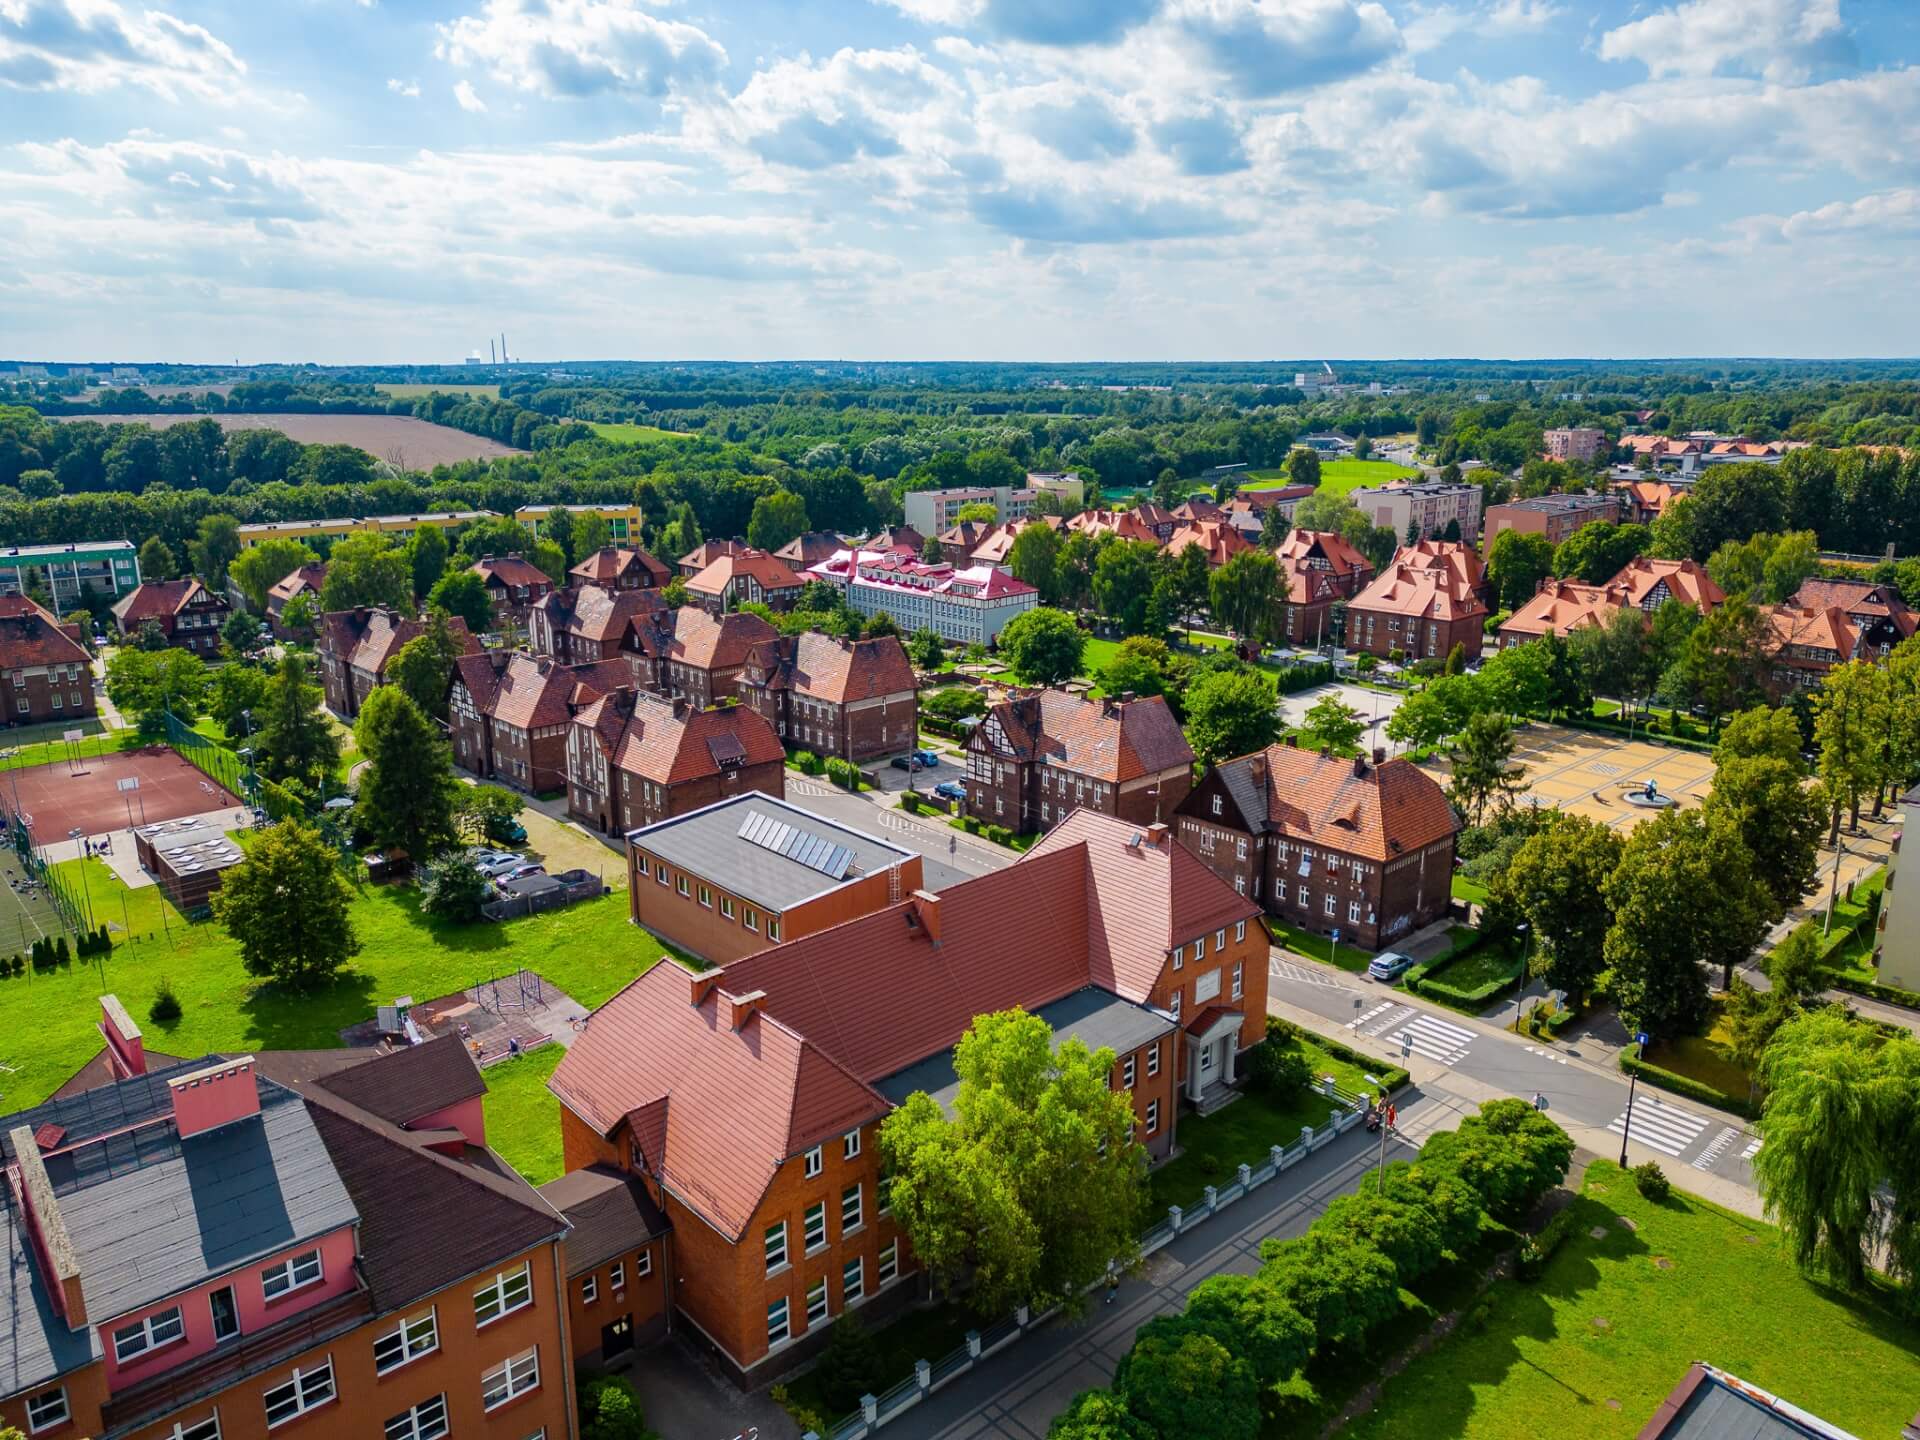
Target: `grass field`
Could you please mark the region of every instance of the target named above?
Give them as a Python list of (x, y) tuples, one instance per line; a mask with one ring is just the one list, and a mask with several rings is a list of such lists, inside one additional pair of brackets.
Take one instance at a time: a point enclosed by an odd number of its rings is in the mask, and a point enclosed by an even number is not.
[[(628, 921), (628, 900), (622, 892), (538, 916), (497, 924), (452, 925), (423, 915), (411, 885), (358, 888), (351, 915), (363, 948), (332, 988), (310, 996), (289, 995), (244, 973), (235, 943), (214, 922), (187, 923), (154, 886), (128, 890), (99, 859), (66, 861), (55, 867), (79, 890), (82, 870), (96, 919), (119, 927), (116, 949), (98, 965), (76, 961), (58, 972), (0, 981), (0, 1061), (15, 1068), (2, 1087), (10, 1109), (38, 1103), (99, 1049), (97, 996), (104, 990), (118, 993), (156, 1051), (183, 1056), (261, 1048), (324, 1048), (339, 1044), (338, 1031), (370, 1016), (375, 1006), (404, 994), (427, 1000), (522, 967), (538, 972), (585, 1007), (600, 1004), (672, 948)], [(164, 979), (172, 984), (184, 1007), (180, 1020), (168, 1026), (149, 1023), (147, 1015)]]
[[(1317, 493), (1344, 495), (1358, 487), (1382, 484), (1397, 478), (1412, 478), (1420, 474), (1417, 470), (1385, 461), (1340, 458), (1322, 461), (1320, 482)], [(1283, 468), (1248, 472), (1248, 482), (1239, 488), (1254, 490), (1281, 488), (1290, 483)]]
[(1745, 1101), (1753, 1093), (1750, 1073), (1732, 1058), (1732, 1036), (1724, 999), (1717, 997), (1710, 1002), (1710, 1022), (1706, 1034), (1656, 1042), (1645, 1057), (1651, 1064), (1711, 1087), (1736, 1101)]
[(686, 433), (671, 431), (647, 425), (621, 422), (588, 422), (593, 430), (602, 438), (624, 443), (663, 440), (681, 440), (690, 438)]
[(501, 387), (497, 384), (383, 384), (375, 387), (379, 392), (396, 398), (415, 399), (435, 393), (464, 395), (470, 397), (498, 399)]
[(1374, 1410), (1341, 1433), (1350, 1440), (1393, 1440), (1405, 1436), (1444, 1436), (1467, 1440), (1532, 1440), (1543, 1435), (1577, 1435), (1586, 1440), (1631, 1440), (1696, 1358), (1706, 1360), (1860, 1436), (1893, 1436), (1913, 1413), (1920, 1390), (1920, 1328), (1867, 1298), (1842, 1295), (1811, 1283), (1796, 1270), (1773, 1228), (1676, 1191), (1665, 1205), (1644, 1201), (1616, 1166), (1600, 1160), (1587, 1169), (1570, 1234), (1537, 1282), (1501, 1281), (1454, 1334), (1389, 1382)]
[(534, 1186), (558, 1178), (564, 1171), (558, 1101), (545, 1084), (565, 1054), (565, 1048), (552, 1043), (514, 1059), (497, 1062), (483, 1072), (488, 1091), (483, 1102), (489, 1144)]

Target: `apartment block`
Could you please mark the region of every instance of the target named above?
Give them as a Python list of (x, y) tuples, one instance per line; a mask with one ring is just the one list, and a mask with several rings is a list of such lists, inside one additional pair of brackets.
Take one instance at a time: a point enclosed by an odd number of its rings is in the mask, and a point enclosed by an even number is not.
[[(354, 718), (374, 688), (386, 683), (386, 667), (398, 650), (425, 630), (427, 622), (382, 609), (362, 606), (353, 610), (324, 613), (316, 630), (315, 647), (326, 706), (344, 721)], [(479, 641), (467, 631), (464, 620), (453, 616), (448, 622), (450, 630), (465, 654), (479, 654)]]
[(76, 627), (61, 624), (54, 616), (23, 594), (0, 594), (0, 725), (24, 725), (90, 717), (96, 714), (91, 658), (76, 634)]
[[(1479, 539), (1484, 493), (1479, 485), (1424, 481), (1393, 481), (1378, 487), (1358, 487), (1348, 497), (1374, 525), (1389, 528), (1400, 541), (1417, 531), (1417, 539), (1458, 539), (1472, 544)], [(1450, 536), (1447, 531), (1456, 525), (1458, 530)]]
[(1546, 458), (1566, 462), (1592, 462), (1604, 456), (1609, 450), (1605, 431), (1594, 427), (1571, 427), (1545, 430), (1543, 437)]
[(0, 547), (0, 594), (24, 593), (35, 576), (43, 582), (57, 614), (81, 607), (88, 593), (119, 597), (141, 584), (136, 548), (126, 540), (66, 544)]
[(1191, 789), (1194, 754), (1164, 697), (1107, 697), (1097, 701), (1047, 689), (1016, 696), (993, 707), (968, 737), (965, 813), (987, 824), (1004, 825), (1019, 835), (1053, 827), (1078, 810), (1088, 810), (1141, 826), (1169, 818)]
[(843, 588), (848, 605), (861, 615), (888, 614), (905, 633), (929, 627), (949, 643), (993, 645), (1009, 620), (1039, 603), (1039, 591), (992, 565), (978, 564), (961, 570), (946, 562), (924, 562), (901, 551), (860, 550), (842, 552), (808, 572), (808, 578), (827, 581)]
[(770, 724), (754, 710), (733, 703), (701, 709), (680, 696), (670, 699), (622, 686), (587, 702), (573, 714), (566, 741), (567, 813), (605, 835), (620, 834), (752, 791), (782, 798), (785, 792), (785, 750)]
[(768, 720), (785, 744), (857, 763), (911, 749), (918, 743), (918, 692), (913, 667), (899, 638), (891, 635), (856, 641), (812, 632), (762, 641), (751, 650), (736, 686), (743, 701)]
[(1556, 547), (1583, 526), (1598, 521), (1619, 522), (1624, 510), (1616, 494), (1569, 493), (1545, 495), (1488, 507), (1484, 517), (1485, 543), (1488, 548), (1503, 530), (1511, 529), (1523, 534), (1540, 534)]

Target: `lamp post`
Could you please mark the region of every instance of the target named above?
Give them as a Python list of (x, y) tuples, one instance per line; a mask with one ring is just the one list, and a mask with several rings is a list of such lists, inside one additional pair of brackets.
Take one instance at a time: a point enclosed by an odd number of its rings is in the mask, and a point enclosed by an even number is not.
[(1520, 990), (1516, 1002), (1516, 1014), (1514, 1029), (1517, 1034), (1521, 1031), (1525, 1010), (1524, 1005), (1527, 987), (1530, 979), (1529, 966), (1530, 923), (1520, 922), (1515, 926), (1520, 935), (1523, 965)]
[[(85, 906), (88, 926), (90, 930), (94, 927), (90, 899), (90, 888), (88, 884), (86, 868), (83, 863), (79, 868), (82, 879), (83, 889), (83, 899)], [(69, 838), (78, 844), (85, 832), (77, 827), (70, 830)]]
[[(1628, 1156), (1627, 1143), (1630, 1136), (1634, 1102), (1637, 1086), (1637, 1069), (1630, 1074), (1629, 1100), (1623, 1121), (1621, 1153), (1619, 1163), (1623, 1169), (1628, 1167)], [(1644, 1059), (1648, 1038), (1647, 1032), (1637, 1032), (1636, 1042), (1641, 1058)]]

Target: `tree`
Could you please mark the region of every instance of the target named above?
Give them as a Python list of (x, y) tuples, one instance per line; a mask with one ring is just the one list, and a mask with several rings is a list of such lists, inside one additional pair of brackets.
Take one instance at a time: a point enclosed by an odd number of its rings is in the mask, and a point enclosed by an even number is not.
[(790, 542), (808, 530), (808, 516), (804, 499), (785, 489), (759, 497), (754, 503), (747, 531), (747, 542), (752, 547), (770, 552)]
[(335, 772), (340, 762), (341, 740), (322, 711), (322, 689), (310, 681), (307, 660), (297, 652), (283, 654), (267, 687), (263, 707), (255, 711), (257, 767), (272, 781), (295, 780), (308, 789), (319, 789)]
[(462, 839), (476, 844), (485, 841), (498, 827), (515, 820), (525, 810), (525, 799), (520, 793), (502, 786), (487, 784), (463, 785), (459, 786), (454, 808), (457, 833)]
[(420, 526), (410, 539), (407, 546), (407, 559), (411, 577), (412, 592), (416, 603), (424, 603), (445, 572), (449, 554), (449, 547), (445, 532), (437, 526)]
[(1555, 688), (1550, 656), (1553, 652), (1543, 639), (1505, 647), (1484, 661), (1478, 676), (1478, 689), (1487, 707), (1510, 717), (1542, 713), (1553, 701)]
[(1562, 578), (1576, 579), (1589, 584), (1600, 584), (1609, 580), (1633, 559), (1646, 551), (1651, 542), (1651, 533), (1645, 526), (1596, 521), (1584, 525), (1554, 550), (1551, 573)]
[(454, 666), (463, 649), (451, 629), (448, 612), (437, 607), (431, 609), (422, 632), (405, 643), (389, 662), (388, 677), (426, 714), (437, 720), (445, 720)]
[(1306, 485), (1319, 486), (1321, 478), (1321, 462), (1318, 453), (1309, 447), (1299, 447), (1290, 452), (1286, 462), (1287, 481), (1291, 485)]
[(1695, 546), (1695, 504), (1692, 495), (1679, 495), (1667, 504), (1651, 525), (1652, 539), (1650, 554), (1661, 559), (1702, 558)]
[(1120, 1360), (1114, 1376), (1114, 1390), (1125, 1398), (1128, 1410), (1161, 1437), (1207, 1437), (1211, 1440), (1255, 1440), (1260, 1431), (1259, 1387), (1250, 1365), (1209, 1332), (1182, 1315), (1160, 1315), (1137, 1331), (1132, 1349)]
[(1516, 610), (1535, 594), (1543, 580), (1553, 573), (1554, 548), (1544, 535), (1524, 534), (1514, 529), (1504, 529), (1495, 537), (1488, 549), (1485, 569), (1487, 582), (1494, 595), (1498, 609)]
[(244, 550), (228, 564), (227, 571), (231, 580), (238, 585), (252, 610), (264, 614), (267, 610), (268, 590), (299, 567), (318, 562), (318, 555), (307, 546), (283, 537), (269, 537)]
[(283, 608), (281, 615), (281, 624), (291, 636), (310, 637), (320, 618), (319, 603), (312, 592), (304, 591), (288, 601)]
[(236, 654), (243, 656), (262, 648), (261, 624), (257, 617), (242, 608), (231, 612), (222, 626), (221, 633), (223, 644)]
[(480, 919), (482, 908), (490, 894), (490, 883), (465, 851), (450, 851), (422, 866), (420, 880), (421, 912), (461, 924)]
[(1736, 760), (1767, 758), (1798, 766), (1801, 762), (1801, 736), (1791, 712), (1761, 705), (1734, 714), (1724, 724), (1717, 739), (1712, 758), (1717, 770)]
[(902, 634), (898, 624), (885, 610), (879, 610), (866, 619), (860, 630), (860, 638), (871, 639), (890, 636), (897, 638)]
[(955, 514), (956, 522), (993, 523), (998, 520), (998, 511), (991, 501), (976, 501), (963, 505)]
[(907, 643), (907, 650), (915, 666), (924, 671), (937, 671), (945, 661), (945, 651), (944, 642), (938, 632), (923, 626), (913, 632)]
[(106, 668), (106, 687), (110, 701), (124, 714), (135, 714), (141, 735), (151, 738), (165, 734), (164, 714), (170, 709), (182, 722), (189, 723), (204, 711), (210, 679), (206, 665), (198, 656), (172, 646), (155, 652), (123, 647), (115, 651)]
[(1084, 608), (1092, 598), (1092, 577), (1103, 543), (1084, 532), (1071, 532), (1062, 543), (1055, 570), (1055, 603), (1071, 609)]
[(1057, 568), (1062, 545), (1059, 533), (1052, 527), (1043, 523), (1029, 525), (1017, 533), (1009, 551), (1008, 564), (1012, 575), (1039, 590), (1042, 604), (1052, 604), (1057, 600), (1059, 591)]
[(221, 667), (212, 675), (207, 713), (221, 724), (224, 733), (230, 741), (241, 742), (257, 726), (265, 703), (268, 686), (268, 673), (254, 665), (229, 664)]
[(1688, 691), (1706, 711), (1710, 727), (1717, 729), (1721, 716), (1761, 700), (1766, 669), (1765, 646), (1768, 629), (1766, 618), (1751, 604), (1738, 597), (1731, 597), (1704, 617), (1689, 636), (1680, 662)]
[(610, 523), (604, 515), (592, 512), (587, 512), (574, 517), (572, 553), (576, 563), (610, 545), (612, 541), (612, 532)]
[(1453, 714), (1436, 687), (1431, 686), (1405, 697), (1383, 726), (1388, 739), (1399, 745), (1412, 749), (1432, 748), (1456, 731)]
[(1166, 671), (1170, 656), (1165, 642), (1153, 637), (1135, 636), (1122, 642), (1100, 676), (1101, 688), (1109, 695), (1133, 694), (1139, 696), (1163, 695), (1167, 688)]
[(1256, 671), (1243, 668), (1210, 672), (1199, 677), (1188, 688), (1184, 698), (1189, 742), (1197, 755), (1207, 766), (1263, 748), (1277, 740), (1280, 728), (1273, 689)]
[(1822, 972), (1819, 932), (1809, 920), (1797, 926), (1765, 957), (1764, 970), (1775, 993), (1796, 1001), (1809, 999), (1822, 993), (1828, 986)]
[(1185, 1317), (1247, 1360), (1263, 1389), (1291, 1378), (1310, 1358), (1315, 1338), (1311, 1324), (1272, 1287), (1255, 1276), (1225, 1273), (1205, 1279), (1188, 1294)]
[(1448, 753), (1451, 768), (1450, 801), (1463, 812), (1472, 812), (1474, 825), (1483, 824), (1489, 802), (1502, 810), (1522, 786), (1525, 768), (1512, 761), (1514, 738), (1511, 726), (1497, 714), (1485, 712), (1471, 716)]
[(1264, 1241), (1261, 1248), (1263, 1264), (1258, 1276), (1310, 1322), (1319, 1348), (1358, 1343), (1369, 1331), (1399, 1311), (1398, 1279), (1394, 1265), (1378, 1247), (1317, 1225), (1297, 1239)]
[(622, 1376), (594, 1376), (578, 1386), (581, 1440), (661, 1440), (657, 1434), (646, 1426), (641, 1406), (630, 1381)]
[(177, 565), (172, 551), (158, 535), (149, 537), (140, 547), (137, 556), (138, 570), (143, 581), (156, 581), (172, 579), (177, 575)]
[(451, 616), (456, 616), (464, 621), (470, 634), (479, 634), (491, 628), (492, 622), (491, 600), (483, 578), (472, 569), (461, 569), (445, 575), (434, 585), (429, 596), (429, 607)]
[(1785, 915), (1814, 884), (1823, 817), (1818, 794), (1804, 784), (1804, 770), (1798, 754), (1798, 727), (1790, 712), (1757, 707), (1732, 718), (1715, 750), (1715, 776), (1703, 810), (1710, 822), (1725, 821), (1740, 836), (1772, 901), (1770, 920), (1777, 921)]
[(1851, 824), (1858, 826), (1861, 797), (1877, 789), (1882, 760), (1881, 738), (1887, 730), (1886, 708), (1891, 695), (1886, 671), (1868, 660), (1862, 659), (1832, 667), (1814, 698), (1814, 732), (1818, 755), (1817, 769), (1831, 816), (1828, 845), (1837, 844), (1842, 809), (1851, 810)]
[(1213, 573), (1208, 586), (1211, 610), (1216, 620), (1234, 633), (1256, 641), (1269, 634), (1272, 628), (1273, 604), (1278, 585), (1278, 565), (1275, 556), (1263, 550), (1246, 550), (1234, 555)]
[(166, 632), (157, 620), (150, 618), (142, 621), (135, 634), (134, 645), (140, 650), (153, 653), (161, 652), (171, 648), (171, 641)]
[(1590, 992), (1605, 963), (1604, 946), (1613, 918), (1602, 897), (1602, 888), (1619, 863), (1624, 845), (1613, 828), (1570, 812), (1558, 812), (1520, 845), (1506, 867), (1495, 874), (1488, 889), (1499, 906), (1526, 917), (1546, 961), (1542, 972), (1551, 986), (1565, 991), (1579, 1004)]
[(916, 1091), (882, 1123), (879, 1141), (892, 1179), (891, 1206), (918, 1256), (944, 1285), (964, 1273), (971, 1277), (969, 1300), (981, 1314), (998, 1313), (1013, 1304), (1071, 1303), (1113, 1263), (1130, 1264), (1146, 1202), (1146, 1158), (1135, 1139), (1131, 1095), (1111, 1087), (1112, 1050), (1091, 1051), (1076, 1038), (1054, 1046), (1051, 1029), (1035, 1016), (1012, 1010), (977, 1017), (953, 1051), (958, 1086), (951, 1119), (930, 1095)]
[(360, 946), (348, 910), (353, 894), (338, 872), (336, 855), (315, 829), (296, 819), (276, 826), (257, 837), (244, 861), (226, 871), (211, 901), (214, 917), (239, 944), (245, 971), (297, 992), (310, 992), (330, 983)]
[(575, 519), (572, 511), (562, 504), (548, 510), (544, 526), (538, 535), (557, 547), (562, 559), (563, 567), (572, 565), (579, 557), (575, 539)]
[(1627, 840), (1617, 867), (1605, 882), (1602, 895), (1615, 916), (1604, 945), (1604, 957), (1613, 970), (1613, 992), (1630, 1027), (1666, 1037), (1698, 1033), (1707, 1015), (1707, 983), (1701, 964), (1720, 966), (1729, 982), (1733, 967), (1747, 958), (1765, 933), (1772, 902), (1753, 873), (1751, 860), (1738, 835), (1723, 823), (1709, 825), (1699, 812), (1672, 810), (1638, 826)]
[(321, 602), (324, 610), (331, 612), (366, 606), (387, 608), (404, 613), (411, 609), (412, 571), (406, 555), (393, 546), (386, 535), (378, 533), (355, 533), (342, 538), (330, 551)]
[(1050, 1424), (1046, 1440), (1159, 1440), (1157, 1433), (1130, 1412), (1124, 1399), (1108, 1389), (1091, 1389), (1078, 1394)]
[(568, 560), (559, 545), (543, 537), (534, 539), (525, 556), (532, 565), (556, 585), (565, 585), (567, 578)]
[(188, 544), (194, 570), (209, 587), (221, 591), (226, 590), (231, 562), (241, 553), (242, 547), (238, 521), (232, 515), (218, 513), (204, 516), (199, 523), (195, 539)]
[(1332, 691), (1320, 698), (1305, 712), (1302, 738), (1317, 747), (1329, 747), (1335, 754), (1348, 755), (1357, 752), (1359, 742), (1366, 729), (1366, 723), (1357, 710), (1342, 701), (1338, 691)]
[(1275, 504), (1268, 507), (1261, 516), (1261, 534), (1259, 543), (1262, 549), (1273, 550), (1283, 543), (1292, 529), (1292, 519), (1282, 506)]
[(662, 601), (670, 609), (676, 609), (688, 603), (689, 597), (685, 576), (673, 575), (662, 589)]
[(1149, 542), (1130, 540), (1111, 540), (1101, 551), (1095, 564), (1092, 579), (1093, 596), (1102, 614), (1117, 623), (1127, 635), (1141, 634), (1146, 628), (1149, 602), (1156, 576), (1157, 548)]
[(357, 821), (377, 848), (401, 850), (416, 861), (426, 859), (454, 838), (453, 801), (459, 786), (453, 776), (449, 749), (420, 708), (394, 685), (375, 688), (362, 709), (356, 725), (357, 746), (368, 763), (361, 778), (355, 811)]
[(1002, 630), (998, 641), (1000, 652), (1017, 681), (1026, 685), (1055, 686), (1079, 673), (1086, 638), (1072, 618), (1059, 610), (1037, 607), (1014, 616)]

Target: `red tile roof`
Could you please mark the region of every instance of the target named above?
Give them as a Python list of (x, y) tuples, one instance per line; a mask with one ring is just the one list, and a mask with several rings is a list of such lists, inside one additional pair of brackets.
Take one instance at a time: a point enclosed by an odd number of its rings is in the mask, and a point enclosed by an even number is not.
[(888, 696), (912, 695), (917, 688), (912, 665), (899, 638), (888, 635), (853, 642), (810, 631), (761, 642), (750, 652), (747, 663), (749, 676), (757, 669), (762, 678), (754, 683), (839, 705)]
[(673, 572), (663, 563), (645, 551), (636, 547), (605, 546), (571, 567), (568, 574), (595, 586), (613, 586), (632, 571), (638, 570), (645, 573), (645, 585), (662, 588), (671, 580)]
[(685, 582), (689, 591), (718, 596), (740, 577), (750, 577), (764, 590), (798, 590), (805, 582), (783, 560), (767, 552), (749, 549), (717, 558)]
[(54, 616), (24, 594), (0, 595), (0, 670), (67, 664), (89, 665), (90, 656), (74, 637), (70, 628), (62, 626)]
[(1293, 530), (1275, 552), (1281, 575), (1287, 587), (1287, 598), (1294, 604), (1307, 604), (1351, 593), (1351, 589), (1372, 573), (1372, 566), (1355, 547), (1338, 533)]
[[(355, 610), (323, 613), (318, 630), (319, 649), (345, 657), (350, 666), (381, 678), (387, 664), (400, 647), (425, 631), (426, 621), (401, 617), (390, 611), (363, 607)], [(449, 630), (466, 655), (478, 654), (482, 648), (461, 617), (449, 617)]]
[(1784, 660), (1809, 658), (1790, 656), (1789, 649), (1800, 648), (1834, 652), (1838, 663), (1852, 659), (1859, 644), (1860, 631), (1845, 609), (1838, 606), (1806, 607), (1786, 604), (1761, 608), (1769, 630), (1768, 651), (1773, 657)]
[(1393, 565), (1409, 564), (1421, 569), (1443, 569), (1468, 588), (1477, 589), (1484, 583), (1484, 566), (1477, 550), (1465, 542), (1424, 539), (1413, 545), (1400, 547), (1393, 558)]
[(1608, 587), (1622, 590), (1629, 604), (1646, 607), (1653, 592), (1664, 582), (1671, 598), (1678, 600), (1703, 613), (1725, 602), (1725, 594), (1709, 576), (1704, 566), (1690, 558), (1671, 560), (1640, 556), (1634, 558), (1611, 579)]
[(622, 638), (637, 619), (642, 620), (667, 609), (659, 589), (647, 588), (609, 591), (592, 584), (553, 590), (534, 605), (544, 612), (557, 629), (570, 635), (597, 642), (616, 641)]
[(1396, 759), (1358, 769), (1356, 761), (1283, 744), (1222, 763), (1230, 791), (1253, 795), (1265, 808), (1266, 830), (1379, 862), (1416, 852), (1455, 833), (1460, 825), (1439, 783), (1409, 761)]
[(145, 582), (112, 606), (112, 612), (123, 629), (136, 628), (149, 619), (160, 619), (174, 616), (189, 605), (217, 598), (196, 577), (177, 580)]
[(775, 554), (797, 571), (802, 571), (823, 560), (830, 558), (836, 551), (845, 548), (845, 542), (838, 534), (828, 531), (808, 531), (775, 550)]
[(1814, 577), (1804, 580), (1788, 603), (1800, 609), (1840, 608), (1852, 617), (1884, 618), (1892, 622), (1904, 638), (1914, 633), (1917, 617), (1894, 587), (1863, 581)]
[(750, 612), (732, 612), (717, 617), (694, 605), (685, 605), (673, 612), (673, 637), (667, 658), (705, 670), (733, 668), (744, 664), (753, 646), (776, 637), (779, 632), (761, 617)]
[(1450, 622), (1487, 615), (1488, 610), (1470, 585), (1462, 582), (1454, 571), (1445, 566), (1423, 567), (1416, 561), (1397, 561), (1350, 601), (1350, 610), (1411, 617), (1439, 622)]
[(1189, 523), (1172, 534), (1165, 547), (1168, 558), (1179, 558), (1186, 549), (1198, 546), (1206, 555), (1209, 568), (1219, 568), (1235, 555), (1256, 548), (1241, 533), (1222, 521), (1198, 521)]
[(601, 750), (618, 769), (666, 786), (720, 773), (716, 753), (739, 753), (745, 766), (784, 762), (785, 751), (770, 722), (749, 707), (731, 704), (699, 710), (646, 692), (612, 688), (580, 708), (573, 721), (592, 730)]
[(1550, 633), (1564, 637), (1592, 625), (1605, 625), (1620, 611), (1630, 608), (1625, 589), (1609, 585), (1582, 585), (1578, 580), (1549, 580), (1499, 627), (1501, 636), (1515, 635), (1530, 638)]
[(696, 573), (720, 558), (742, 552), (748, 548), (743, 542), (735, 539), (717, 539), (706, 541), (678, 559), (677, 563), (683, 572), (690, 574)]
[(322, 563), (313, 563), (299, 566), (271, 587), (268, 592), (269, 601), (275, 600), (288, 601), (302, 593), (313, 593), (317, 596), (324, 584), (327, 567)]
[[(500, 663), (500, 651), (483, 657), (494, 674), (490, 695), (481, 712), (502, 723), (523, 730), (568, 723), (578, 709), (612, 690), (631, 683), (631, 676), (624, 662), (615, 660), (568, 666), (555, 664), (546, 658), (516, 652)], [(468, 677), (469, 667), (462, 665), (459, 672), (463, 681)], [(481, 696), (473, 695), (477, 705)]]
[(552, 580), (543, 572), (520, 555), (484, 556), (469, 567), (472, 572), (480, 575), (489, 586), (497, 584), (513, 587), (527, 587), (538, 589), (552, 586)]
[(1221, 505), (1208, 498), (1195, 496), (1187, 499), (1174, 509), (1172, 513), (1177, 522), (1189, 522), (1197, 520), (1216, 520), (1224, 518), (1225, 510)]
[(1069, 519), (1066, 526), (1069, 530), (1095, 537), (1111, 534), (1123, 539), (1136, 540), (1158, 545), (1160, 539), (1150, 520), (1133, 510), (1084, 510)]
[[(1163, 697), (1153, 696), (1126, 702), (1111, 698), (1095, 701), (1048, 689), (1019, 695), (992, 707), (987, 716), (998, 723), (1021, 759), (1038, 759), (1088, 777), (1119, 783), (1194, 763), (1194, 753)], [(985, 723), (969, 743), (969, 749), (987, 746)]]

